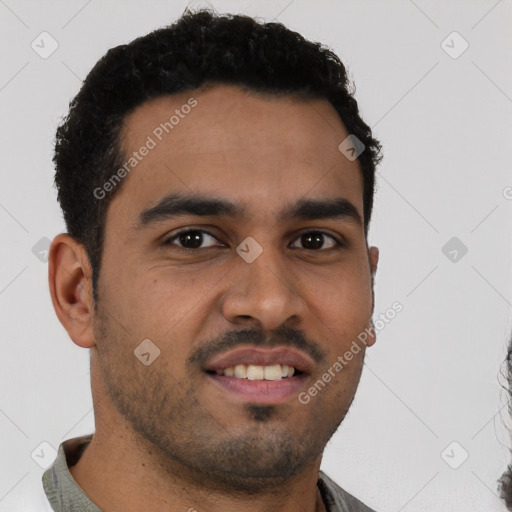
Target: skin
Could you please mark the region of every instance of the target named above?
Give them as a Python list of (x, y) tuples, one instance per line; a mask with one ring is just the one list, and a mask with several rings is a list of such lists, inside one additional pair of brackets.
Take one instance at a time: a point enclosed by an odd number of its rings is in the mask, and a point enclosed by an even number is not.
[[(278, 220), (277, 212), (301, 199), (347, 199), (363, 217), (363, 193), (360, 163), (344, 158), (337, 146), (349, 135), (334, 108), (325, 100), (303, 101), (293, 97), (263, 97), (226, 85), (157, 98), (138, 107), (125, 118), (122, 140), (126, 156), (138, 149), (157, 126), (194, 96), (199, 104), (128, 174), (108, 209), (96, 308), (92, 300), (91, 269), (84, 247), (63, 233), (52, 241), (49, 264), (50, 289), (55, 311), (74, 343), (91, 351), (91, 379), (96, 427), (92, 442), (70, 473), (87, 494), (104, 512), (169, 510), (246, 511), (318, 511), (325, 510), (316, 484), (324, 447), (345, 416), (356, 393), (364, 358), (364, 348), (305, 406), (296, 397), (276, 405), (251, 404), (215, 386), (191, 358), (206, 347), (217, 354), (230, 333), (238, 344), (295, 347), (299, 338), (307, 349), (317, 348), (318, 359), (300, 391), (306, 390), (349, 348), (353, 340), (370, 325), (373, 308), (373, 278), (378, 264), (378, 248), (367, 246), (363, 225), (347, 218)], [(139, 213), (159, 202), (163, 196), (175, 192), (227, 199), (246, 208), (246, 215), (230, 217), (187, 215), (162, 220), (137, 230)], [(178, 240), (164, 246), (162, 242), (186, 226), (208, 230), (200, 248), (184, 250)], [(264, 250), (250, 265), (236, 253), (235, 248), (250, 235)], [(132, 352), (146, 338), (158, 347), (161, 355), (147, 367)], [(320, 247), (300, 235), (311, 230), (327, 233)], [(339, 248), (328, 235), (346, 243)]]

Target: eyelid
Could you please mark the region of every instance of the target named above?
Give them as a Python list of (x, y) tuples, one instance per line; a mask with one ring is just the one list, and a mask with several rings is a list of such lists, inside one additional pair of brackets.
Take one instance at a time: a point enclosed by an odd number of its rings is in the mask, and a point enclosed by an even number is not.
[[(212, 237), (222, 246), (224, 243), (220, 241), (218, 237), (205, 228), (192, 225), (180, 228), (171, 235), (166, 235), (161, 245), (174, 245), (179, 248), (185, 250), (194, 251), (196, 252), (200, 249), (191, 249), (174, 244), (171, 243), (182, 234), (185, 233), (197, 231)], [(346, 240), (339, 234), (339, 238), (335, 235), (324, 229), (320, 228), (316, 228), (306, 228), (295, 234), (289, 245), (294, 243), (302, 236), (309, 233), (320, 233), (334, 241), (336, 247), (328, 248), (331, 249), (338, 247), (346, 247)], [(329, 250), (327, 249), (320, 249), (312, 252), (319, 252)], [(202, 249), (208, 248), (206, 247)]]
[(204, 228), (192, 226), (187, 226), (174, 231), (171, 235), (167, 234), (162, 241), (162, 245), (174, 245), (179, 248), (185, 250), (189, 250), (196, 251), (199, 249), (191, 249), (184, 247), (182, 247), (176, 244), (171, 243), (176, 239), (182, 234), (190, 232), (194, 232), (197, 231), (212, 237), (220, 243), (218, 244), (225, 245), (219, 240), (220, 239), (208, 230)]
[[(340, 235), (337, 236), (326, 230), (321, 228), (307, 228), (296, 234), (292, 241), (290, 245), (298, 240), (302, 236), (309, 233), (319, 233), (331, 239), (336, 243), (336, 247), (346, 247), (346, 242), (344, 238)], [(311, 252), (319, 252), (329, 250), (327, 249), (321, 249)]]

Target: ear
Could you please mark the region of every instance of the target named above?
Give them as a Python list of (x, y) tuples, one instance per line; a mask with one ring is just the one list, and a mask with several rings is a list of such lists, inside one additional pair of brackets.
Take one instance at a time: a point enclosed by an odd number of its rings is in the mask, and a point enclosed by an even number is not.
[[(371, 276), (372, 303), (372, 308), (371, 312), (373, 317), (375, 303), (374, 286), (374, 278), (377, 271), (379, 256), (379, 248), (373, 246), (368, 249), (368, 254)], [(376, 341), (376, 334), (373, 323), (371, 319), (371, 323), (368, 329), (370, 332), (369, 337), (368, 335), (366, 346), (372, 346)]]
[(373, 246), (369, 248), (368, 253), (369, 257), (370, 269), (372, 276), (372, 282), (376, 273), (378, 265), (379, 255), (379, 250), (377, 247)]
[(86, 348), (92, 348), (95, 344), (92, 327), (93, 323), (94, 304), (92, 292), (92, 269), (84, 246), (67, 234), (59, 234), (52, 241), (49, 254), (49, 285), (52, 302), (58, 318), (70, 337), (76, 345)]

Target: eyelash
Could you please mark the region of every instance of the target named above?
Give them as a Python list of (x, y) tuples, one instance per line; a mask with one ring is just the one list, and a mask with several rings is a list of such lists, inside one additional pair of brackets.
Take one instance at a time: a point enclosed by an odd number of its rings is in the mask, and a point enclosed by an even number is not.
[[(161, 245), (165, 246), (174, 245), (180, 249), (187, 251), (196, 252), (201, 249), (206, 249), (204, 248), (197, 248), (193, 249), (172, 244), (174, 240), (178, 239), (181, 235), (189, 233), (198, 232), (208, 235), (220, 242), (216, 236), (206, 230), (197, 228), (185, 228), (163, 241)], [(347, 245), (342, 241), (338, 240), (335, 236), (320, 229), (310, 229), (299, 234), (294, 240), (294, 242), (303, 236), (309, 234), (319, 233), (324, 236), (330, 238), (335, 244), (335, 246), (327, 249), (319, 248), (321, 249), (304, 249), (314, 252), (318, 252), (330, 250), (337, 248), (343, 248)]]

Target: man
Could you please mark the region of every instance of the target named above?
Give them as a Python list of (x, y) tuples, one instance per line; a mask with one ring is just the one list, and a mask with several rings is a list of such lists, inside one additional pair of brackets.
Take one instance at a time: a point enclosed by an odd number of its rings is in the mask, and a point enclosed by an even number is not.
[(366, 347), (375, 343), (373, 283), (379, 250), (366, 244), (380, 145), (359, 115), (342, 62), (330, 51), (275, 23), (259, 24), (250, 17), (186, 12), (176, 23), (109, 51), (90, 72), (57, 133), (55, 157), (58, 196), (69, 233), (54, 238), (50, 249), (49, 284), (55, 312), (75, 344), (90, 350), (92, 389), (96, 427), (94, 434), (61, 443), (56, 461), (43, 475), (44, 492), (54, 511), (303, 511), (372, 511), (320, 471), (323, 450), (349, 410), (359, 383)]

